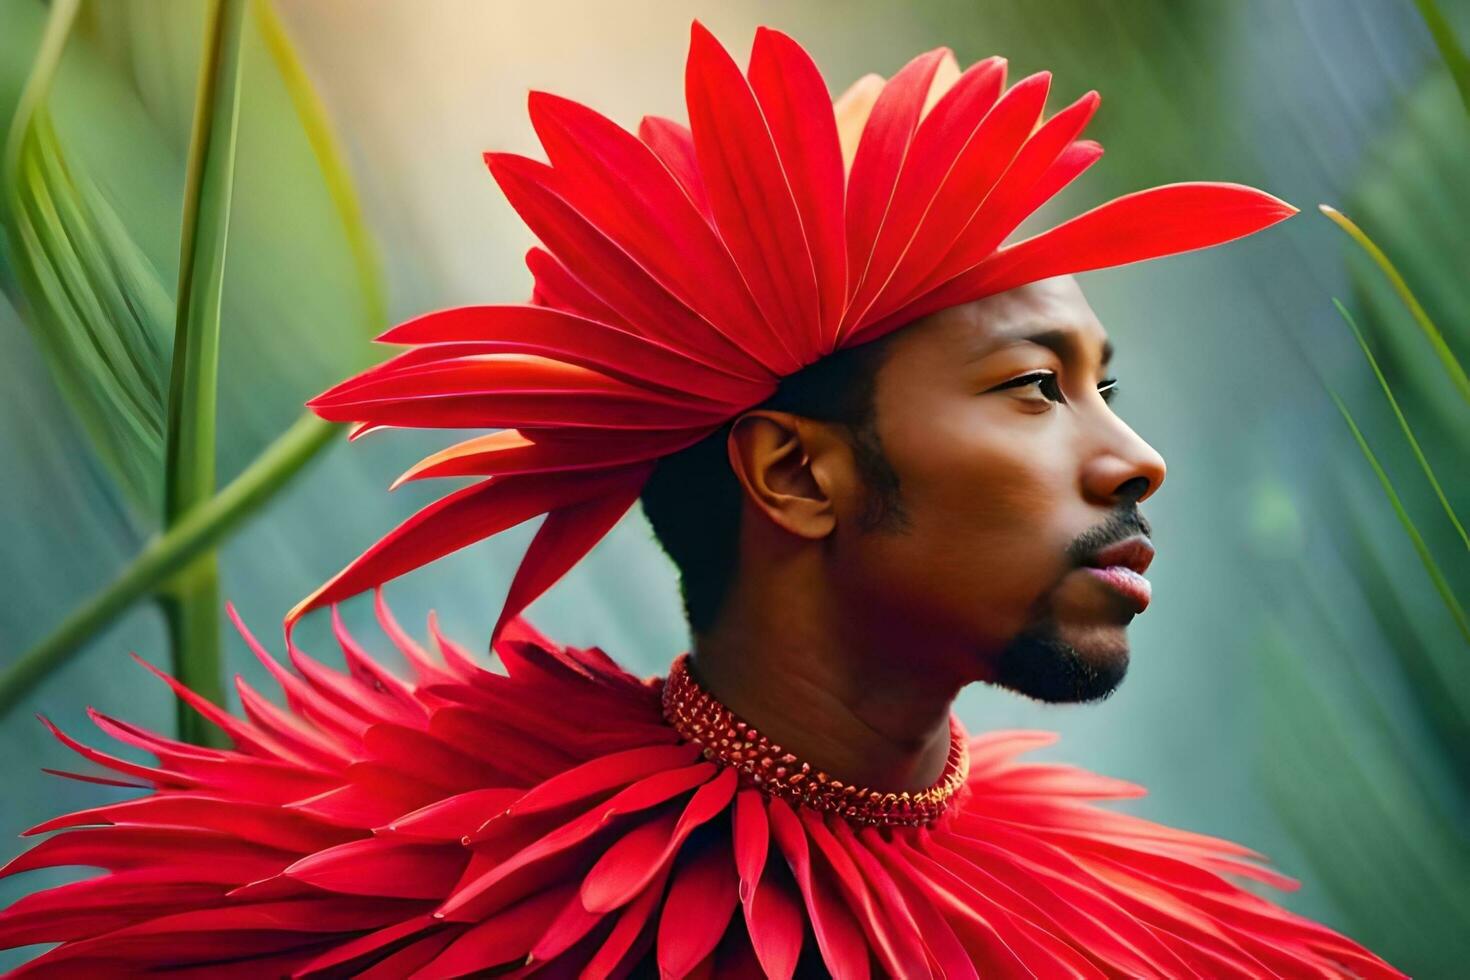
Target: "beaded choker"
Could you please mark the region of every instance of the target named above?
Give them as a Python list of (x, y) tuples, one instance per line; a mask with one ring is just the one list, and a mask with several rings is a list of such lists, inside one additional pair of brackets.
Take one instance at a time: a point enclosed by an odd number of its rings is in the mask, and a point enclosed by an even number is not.
[(848, 784), (810, 766), (739, 718), (699, 685), (689, 672), (689, 654), (681, 655), (673, 664), (662, 688), (663, 715), (683, 738), (700, 746), (706, 759), (737, 769), (743, 782), (790, 802), (842, 817), (854, 823), (873, 826), (917, 826), (931, 823), (941, 816), (966, 781), (969, 760), (965, 734), (957, 721), (951, 716), (951, 745), (945, 768), (938, 781), (926, 789), (912, 792), (887, 792)]

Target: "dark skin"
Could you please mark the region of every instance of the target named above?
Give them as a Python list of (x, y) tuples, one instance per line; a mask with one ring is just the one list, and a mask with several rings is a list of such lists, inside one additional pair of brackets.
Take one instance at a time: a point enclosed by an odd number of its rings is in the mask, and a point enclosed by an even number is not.
[[(694, 673), (730, 709), (816, 767), (852, 783), (893, 791), (922, 789), (940, 778), (948, 752), (950, 706), (963, 685), (982, 680), (1048, 700), (1085, 700), (1107, 695), (1126, 669), (1133, 606), (1081, 564), (1081, 551), (1147, 530), (1135, 510), (1165, 479), (1164, 459), (1113, 412), (1106, 400), (1107, 335), (1073, 279), (1064, 276), (937, 312), (893, 334), (875, 383), (875, 418), (882, 449), (898, 479), (902, 518), (873, 530), (862, 519), (873, 498), (843, 427), (782, 412), (756, 409), (737, 419), (729, 439), (731, 462), (744, 491), (738, 572), (713, 627), (694, 639)], [(1088, 682), (1053, 689), (1028, 677), (1037, 666)]]

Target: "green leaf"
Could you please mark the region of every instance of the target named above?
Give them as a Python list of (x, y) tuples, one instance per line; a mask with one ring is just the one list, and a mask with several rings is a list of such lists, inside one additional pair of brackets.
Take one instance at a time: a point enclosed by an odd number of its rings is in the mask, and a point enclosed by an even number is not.
[[(1470, 658), (1466, 658), (1433, 620), (1419, 610), (1413, 582), (1396, 572), (1393, 555), (1374, 539), (1379, 507), (1351, 501), (1348, 513), (1336, 520), (1348, 530), (1343, 544), (1365, 605), (1383, 636), (1391, 655), (1400, 665), (1409, 694), (1433, 737), (1445, 748), (1446, 763), (1470, 785), (1470, 755), (1455, 750), (1455, 746), (1470, 745)], [(1400, 544), (1396, 535), (1391, 543)]]
[(1349, 410), (1337, 393), (1328, 391), (1349, 427), (1358, 445), (1377, 477), (1395, 513), (1446, 608), (1454, 619), (1465, 641), (1470, 644), (1470, 622), (1419, 530), (1404, 505), (1391, 480), (1366, 440)]
[[(1470, 184), (1459, 177), (1465, 160), (1470, 158), (1470, 132), (1459, 97), (1447, 73), (1431, 73), (1412, 95), (1397, 104), (1394, 123), (1367, 155), (1360, 180), (1348, 195), (1352, 213), (1364, 227), (1372, 227), (1375, 243), (1412, 277), (1414, 294), (1454, 350), (1462, 352), (1470, 345), (1470, 289), (1466, 288), (1464, 257), (1470, 250)], [(1353, 248), (1348, 255), (1355, 297), (1349, 305), (1374, 347), (1381, 365), (1431, 458), (1454, 459), (1470, 452), (1470, 424), (1463, 397), (1447, 379), (1439, 359), (1392, 284), (1365, 251)], [(1460, 510), (1470, 504), (1470, 482), (1449, 478), (1444, 489)]]
[[(24, 59), (25, 69), (0, 64), (0, 79), (25, 74), (27, 95), (5, 132), (17, 172), (20, 149), (38, 160), (30, 188), (43, 188), (50, 203), (19, 225), (5, 216), (7, 289), (96, 451), (129, 501), (136, 527), (157, 528), (162, 508), (163, 430), (174, 319), (171, 295), (177, 276), (184, 151), (204, 29), (202, 4), (131, 0), (127, 3), (58, 4), (47, 22), (76, 19), (70, 34), (55, 31), (44, 71), (30, 72), (36, 49), (18, 41), (37, 32), (38, 3), (7, 0), (3, 17), (17, 28), (0, 46), (0, 57)], [(231, 369), (220, 380), (219, 464), (224, 472), (238, 471), (294, 420), (304, 399), (371, 361), (368, 339), (387, 324), (380, 264), (324, 113), (269, 4), (258, 0), (240, 52), (252, 86), (240, 110), (234, 249), (222, 314), (230, 326), (220, 344)], [(57, 269), (47, 248), (60, 236), (83, 269)], [(0, 196), (0, 210), (9, 215), (17, 182), (8, 181)], [(54, 224), (37, 228), (35, 215), (54, 215)]]
[(176, 323), (167, 419), (165, 518), (170, 524), (213, 495), (215, 480), (215, 405), (218, 380), (221, 307), (234, 182), (236, 142), (240, 99), (240, 46), (246, 0), (215, 0), (211, 7), (211, 28), (206, 34), (207, 50), (201, 68), (185, 191), (176, 310)]
[[(368, 340), (388, 324), (380, 264), (323, 108), (268, 2), (256, 0), (242, 39), (242, 69), (250, 81), (240, 109), (232, 252), (225, 298), (222, 355), (231, 368), (220, 378), (221, 420), (220, 466), (226, 471), (240, 468), (293, 420), (305, 399), (374, 360)], [(99, 50), (95, 57), (116, 67), (116, 74), (156, 128), (163, 146), (183, 148), (189, 136), (189, 103), (179, 93), (192, 91), (204, 27), (201, 4), (154, 0), (131, 0), (124, 4), (97, 2), (87, 5), (92, 18), (79, 28), (79, 37)], [(116, 148), (95, 143), (80, 128), (63, 130), (89, 160), (100, 160)], [(176, 226), (161, 246), (177, 253)], [(145, 225), (149, 214), (131, 215)]]
[(1318, 206), (1322, 213), (1341, 227), (1371, 258), (1391, 284), (1427, 339), (1455, 387), (1465, 401), (1470, 405), (1470, 379), (1446, 342), (1441, 332), (1431, 319), (1398, 270), (1383, 251), (1349, 217), (1325, 204)]
[(1452, 27), (1434, 0), (1415, 0), (1418, 8), (1458, 89), (1466, 111), (1470, 113), (1470, 58), (1455, 38)]
[(67, 398), (130, 500), (145, 514), (156, 514), (163, 447), (163, 394), (167, 344), (164, 333), (170, 306), (148, 264), (90, 182), (67, 166), (46, 104), (61, 55), (77, 13), (77, 0), (62, 0), (54, 6), (7, 138), (3, 169), (7, 245), (29, 324)]
[(1470, 539), (1443, 490), (1431, 466), (1411, 428), (1377, 360), (1353, 317), (1342, 303), (1334, 297), (1333, 302), (1340, 314), (1350, 327), (1356, 340), (1368, 361), (1377, 380), (1393, 412), (1403, 434), (1442, 507), (1467, 549), (1470, 549)]
[[(1304, 664), (1296, 631), (1270, 622), (1253, 648), (1265, 676), (1263, 734), (1271, 750), (1260, 759), (1268, 789), (1307, 856), (1336, 894), (1348, 898), (1360, 918), (1357, 930), (1374, 930), (1384, 938), (1371, 948), (1398, 965), (1415, 962), (1424, 976), (1448, 975), (1448, 965), (1463, 962), (1470, 945), (1462, 930), (1443, 928), (1470, 913), (1470, 893), (1464, 888), (1470, 857), (1456, 823), (1418, 778), (1418, 761), (1374, 702), (1374, 691), (1337, 661), (1344, 643), (1362, 641), (1339, 634), (1332, 606), (1317, 611), (1312, 631), (1327, 635), (1333, 663)], [(1282, 611), (1295, 619), (1303, 610), (1294, 605)]]

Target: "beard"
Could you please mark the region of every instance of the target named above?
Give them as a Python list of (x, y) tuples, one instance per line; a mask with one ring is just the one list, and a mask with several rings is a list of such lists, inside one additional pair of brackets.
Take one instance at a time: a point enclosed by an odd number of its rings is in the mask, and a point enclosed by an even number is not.
[(1062, 638), (1051, 623), (1032, 625), (1016, 635), (1002, 651), (996, 663), (992, 683), (1045, 703), (1084, 703), (1104, 700), (1118, 688), (1127, 672), (1129, 660), (1127, 651), (1096, 657), (1088, 657)]

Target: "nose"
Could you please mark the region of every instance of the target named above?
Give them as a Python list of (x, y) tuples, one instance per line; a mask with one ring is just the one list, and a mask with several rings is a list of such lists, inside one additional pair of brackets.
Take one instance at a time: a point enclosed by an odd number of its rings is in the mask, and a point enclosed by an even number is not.
[(1156, 492), (1167, 474), (1164, 458), (1131, 428), (1114, 415), (1106, 421), (1103, 437), (1087, 461), (1083, 474), (1083, 487), (1085, 495), (1094, 502), (1110, 508), (1141, 502)]

